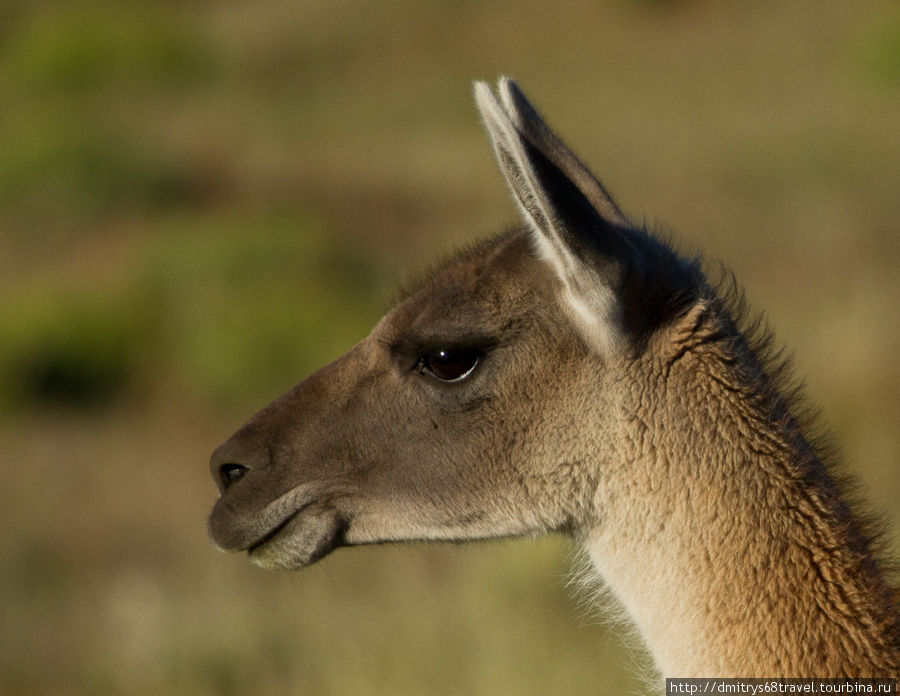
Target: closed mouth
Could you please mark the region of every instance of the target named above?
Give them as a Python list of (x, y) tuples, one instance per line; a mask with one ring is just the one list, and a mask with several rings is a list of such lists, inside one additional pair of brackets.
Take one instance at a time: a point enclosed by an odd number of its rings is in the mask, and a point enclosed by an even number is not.
[(282, 532), (300, 513), (312, 504), (308, 503), (300, 506), (298, 509), (291, 513), (262, 537), (248, 546), (246, 550), (249, 555), (253, 555), (253, 553), (267, 544)]
[(308, 566), (322, 558), (338, 547), (346, 545), (345, 536), (347, 525), (346, 520), (335, 508), (309, 503), (297, 509), (246, 549), (249, 557), (256, 564), (266, 568), (297, 569)]

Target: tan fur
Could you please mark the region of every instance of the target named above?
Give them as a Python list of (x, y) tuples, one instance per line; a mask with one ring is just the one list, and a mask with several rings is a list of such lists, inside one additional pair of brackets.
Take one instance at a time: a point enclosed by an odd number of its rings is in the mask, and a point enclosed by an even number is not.
[[(644, 230), (630, 226), (597, 180), (553, 135), (513, 83), (503, 80), (498, 100), (486, 86), (477, 87), (479, 105), (505, 175), (527, 225), (461, 253), (405, 293), (366, 339), (340, 359), (316, 372), (258, 414), (214, 453), (210, 467), (223, 493), (210, 518), (210, 536), (223, 550), (244, 550), (263, 567), (302, 568), (342, 545), (425, 539), (460, 540), (557, 532), (573, 536), (635, 624), (664, 676), (826, 677), (898, 675), (900, 631), (895, 595), (883, 576), (870, 543), (817, 448), (810, 444), (763, 341), (741, 330), (734, 304), (715, 291), (692, 260), (685, 260)], [(441, 381), (428, 366), (446, 350), (474, 364), (462, 378)]]
[[(871, 581), (852, 552), (827, 492), (804, 477), (796, 465), (798, 442), (759, 405), (759, 396), (733, 366), (737, 357), (711, 312), (698, 327), (691, 315), (671, 330), (680, 340), (666, 342), (669, 347), (688, 339), (694, 347), (640, 368), (645, 380), (638, 391), (625, 399), (621, 438), (631, 449), (624, 467), (607, 467), (607, 485), (598, 489), (597, 508), (611, 511), (585, 542), (596, 566), (634, 618), (664, 674), (760, 676), (867, 676), (896, 674), (898, 655), (895, 637), (881, 625), (885, 607), (878, 605), (885, 588), (872, 592)], [(656, 389), (645, 383), (647, 374), (658, 374)], [(653, 389), (652, 399), (645, 398), (647, 388)]]

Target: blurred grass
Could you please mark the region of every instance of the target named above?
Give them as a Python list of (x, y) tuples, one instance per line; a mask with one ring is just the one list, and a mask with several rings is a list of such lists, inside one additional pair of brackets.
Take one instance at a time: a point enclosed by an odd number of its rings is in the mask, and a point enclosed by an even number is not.
[(380, 548), (342, 552), (300, 575), (267, 574), (213, 551), (205, 539), (204, 517), (216, 494), (204, 468), (210, 450), (257, 407), (360, 339), (377, 319), (395, 281), (462, 240), (500, 229), (516, 219), (470, 101), (470, 80), (508, 73), (516, 77), (629, 210), (672, 225), (682, 246), (728, 262), (791, 349), (848, 461), (891, 522), (900, 521), (900, 382), (894, 363), (898, 341), (900, 130), (900, 12), (887, 0), (827, 5), (797, 0), (774, 6), (732, 2), (389, 2), (368, 6), (342, 1), (60, 3), (16, 0), (0, 4), (0, 431), (5, 481), (0, 496), (0, 625), (0, 692), (24, 694), (150, 693), (471, 694), (629, 693), (640, 689), (631, 656), (608, 627), (584, 622), (563, 584), (569, 547), (561, 540), (476, 546)]

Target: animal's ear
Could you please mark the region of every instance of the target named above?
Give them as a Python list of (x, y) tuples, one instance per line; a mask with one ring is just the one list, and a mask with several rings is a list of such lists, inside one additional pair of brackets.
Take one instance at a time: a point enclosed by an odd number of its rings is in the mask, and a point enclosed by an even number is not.
[(499, 101), (485, 82), (475, 83), (476, 101), (493, 144), (498, 162), (542, 254), (555, 270), (562, 282), (566, 301), (576, 322), (589, 343), (601, 349), (615, 348), (623, 340), (621, 287), (636, 250), (624, 230), (631, 226), (599, 182), (549, 128), (513, 81), (503, 77), (498, 85)]

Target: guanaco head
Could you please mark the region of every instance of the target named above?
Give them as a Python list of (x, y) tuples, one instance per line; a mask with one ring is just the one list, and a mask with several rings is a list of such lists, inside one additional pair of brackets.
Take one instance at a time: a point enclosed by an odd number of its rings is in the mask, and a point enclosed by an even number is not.
[(605, 463), (626, 458), (620, 425), (623, 399), (641, 391), (639, 364), (664, 328), (688, 310), (705, 286), (699, 271), (646, 232), (631, 225), (600, 184), (551, 131), (512, 81), (503, 79), (496, 96), (484, 82), (475, 85), (476, 100), (502, 172), (524, 217), (525, 225), (460, 253), (403, 297), (359, 344), (291, 389), (261, 411), (213, 453), (210, 470), (222, 493), (208, 521), (211, 537), (222, 550), (247, 551), (253, 561), (265, 567), (299, 568), (314, 562), (338, 546), (402, 540), (463, 540), (558, 531), (576, 534), (597, 524), (602, 516), (594, 501)]

